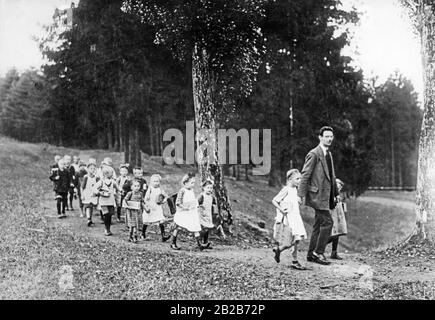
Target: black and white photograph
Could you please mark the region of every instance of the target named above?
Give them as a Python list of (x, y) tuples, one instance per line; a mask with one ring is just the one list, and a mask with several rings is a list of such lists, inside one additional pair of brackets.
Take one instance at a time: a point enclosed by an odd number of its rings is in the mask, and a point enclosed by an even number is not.
[(145, 303), (159, 303), (155, 310), (163, 319), (246, 317), (260, 320), (272, 312), (271, 300), (289, 313), (290, 300), (435, 300), (435, 0), (0, 0), (0, 300), (144, 300), (143, 313), (153, 309)]

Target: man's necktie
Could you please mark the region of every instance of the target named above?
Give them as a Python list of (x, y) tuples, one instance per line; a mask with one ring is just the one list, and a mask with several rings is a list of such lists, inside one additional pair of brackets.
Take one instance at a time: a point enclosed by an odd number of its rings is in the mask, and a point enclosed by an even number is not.
[(328, 167), (328, 170), (331, 181), (331, 183), (333, 178), (332, 173), (332, 163), (330, 151), (329, 150), (326, 152), (326, 156), (325, 156)]
[(333, 209), (334, 209), (335, 206), (334, 195), (335, 194), (334, 189), (335, 183), (334, 185), (332, 170), (332, 161), (330, 152), (327, 150), (326, 156), (325, 156), (328, 167), (329, 176), (330, 176), (331, 189), (329, 202), (331, 211)]

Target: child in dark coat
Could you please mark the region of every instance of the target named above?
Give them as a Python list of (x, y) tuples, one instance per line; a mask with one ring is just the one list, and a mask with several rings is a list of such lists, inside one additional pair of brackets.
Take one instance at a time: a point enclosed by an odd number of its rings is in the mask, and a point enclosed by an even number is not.
[[(119, 187), (121, 191), (120, 197), (121, 197), (120, 201), (122, 205), (124, 199), (128, 192), (129, 192), (133, 189), (131, 189), (132, 185), (132, 181), (128, 175), (129, 171), (129, 165), (127, 164), (122, 164), (120, 167), (120, 175), (116, 180), (117, 184)], [(121, 217), (124, 213), (125, 219), (125, 223), (127, 227), (128, 225), (126, 211), (122, 206), (118, 206), (117, 209), (117, 218), (118, 222), (121, 222)]]
[(67, 200), (68, 192), (73, 184), (71, 178), (70, 172), (68, 171), (67, 166), (63, 159), (58, 162), (59, 166), (58, 170), (53, 171), (49, 178), (50, 180), (54, 182), (54, 190), (56, 195), (57, 211), (59, 218), (66, 218), (65, 210), (67, 206)]
[[(133, 170), (134, 180), (135, 180), (139, 181), (140, 185), (140, 189), (139, 190), (142, 194), (143, 199), (148, 189), (148, 185), (146, 180), (143, 176), (143, 169), (140, 167), (135, 167)], [(141, 231), (142, 239), (145, 239), (145, 235), (143, 233), (145, 229), (143, 227), (143, 219), (142, 215), (139, 215), (139, 228)]]
[(67, 209), (65, 210), (69, 210), (73, 211), (73, 204), (72, 206), (74, 196), (75, 194), (75, 189), (80, 186), (75, 185), (77, 184), (76, 177), (76, 173), (74, 168), (71, 163), (72, 160), (70, 155), (65, 155), (63, 159), (65, 165), (70, 175), (70, 179), (72, 180), (72, 185), (69, 189), (68, 191), (69, 195), (69, 208), (67, 203)]
[(78, 165), (78, 169), (76, 170), (75, 179), (74, 183), (76, 187), (79, 206), (81, 214), (81, 217), (85, 217), (84, 209), (84, 205), (82, 201), (81, 188), (83, 181), (84, 178), (87, 174), (87, 168), (86, 164), (82, 161), (79, 161)]

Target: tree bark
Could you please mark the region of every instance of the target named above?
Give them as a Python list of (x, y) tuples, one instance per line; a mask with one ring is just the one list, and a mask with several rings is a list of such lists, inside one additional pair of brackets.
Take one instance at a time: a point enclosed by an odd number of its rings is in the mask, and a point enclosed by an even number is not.
[[(231, 225), (231, 209), (226, 188), (224, 183), (221, 166), (219, 165), (218, 156), (217, 133), (218, 126), (216, 116), (216, 107), (214, 99), (214, 94), (215, 80), (210, 70), (209, 61), (209, 56), (206, 50), (195, 45), (192, 56), (192, 81), (193, 95), (195, 114), (195, 122), (197, 131), (196, 138), (197, 147), (199, 151), (197, 154), (197, 162), (201, 183), (210, 178), (214, 180), (214, 189), (218, 205), (219, 213), (227, 213), (226, 219), (227, 223)], [(207, 129), (207, 132), (200, 130)]]
[(426, 0), (420, 0), (419, 19), (420, 23), (421, 49), (424, 74), (424, 113), (419, 145), (417, 188), (416, 198), (417, 234), (424, 239), (435, 241), (435, 222), (434, 218), (435, 208), (435, 166), (433, 165), (435, 162), (435, 24), (435, 18), (434, 14), (435, 6)]

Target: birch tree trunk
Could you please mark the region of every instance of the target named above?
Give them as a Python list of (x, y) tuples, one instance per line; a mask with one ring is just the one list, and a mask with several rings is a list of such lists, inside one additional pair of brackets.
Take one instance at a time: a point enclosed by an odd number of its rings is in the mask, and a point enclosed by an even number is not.
[(201, 183), (210, 178), (214, 181), (214, 189), (220, 213), (226, 212), (227, 216), (227, 222), (231, 224), (231, 209), (226, 188), (224, 184), (222, 170), (219, 164), (218, 157), (217, 131), (218, 127), (216, 116), (216, 107), (214, 99), (214, 92), (215, 82), (209, 66), (209, 56), (205, 49), (200, 48), (196, 45), (193, 51), (192, 58), (192, 82), (196, 129), (197, 161)]
[(421, 47), (424, 76), (424, 113), (419, 145), (418, 171), (417, 182), (416, 208), (418, 235), (433, 242), (435, 241), (435, 222), (434, 218), (435, 210), (435, 99), (435, 20), (434, 13), (435, 5), (426, 0), (419, 0), (420, 6), (418, 16), (420, 23), (419, 29), (421, 38), (422, 49)]

